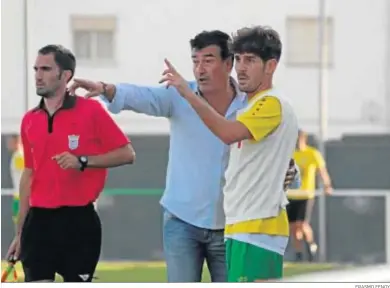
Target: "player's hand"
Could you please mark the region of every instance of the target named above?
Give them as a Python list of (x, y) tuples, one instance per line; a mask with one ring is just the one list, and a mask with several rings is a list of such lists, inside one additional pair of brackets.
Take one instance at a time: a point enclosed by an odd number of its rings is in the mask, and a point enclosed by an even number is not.
[(287, 190), (290, 185), (294, 180), (295, 176), (296, 176), (297, 172), (295, 165), (295, 161), (292, 159), (291, 158), (289, 165), (289, 167), (286, 174), (284, 184), (284, 190)]
[(330, 186), (325, 186), (324, 189), (325, 194), (329, 196), (330, 194), (331, 196), (333, 192), (333, 188)]
[(20, 242), (20, 236), (17, 235), (13, 240), (10, 245), (10, 246), (6, 255), (6, 259), (9, 261), (17, 261), (19, 258), (21, 249)]
[(76, 90), (81, 88), (87, 91), (89, 92), (83, 97), (89, 98), (98, 96), (102, 94), (103, 94), (104, 90), (103, 83), (99, 82), (96, 82), (85, 79), (74, 79), (73, 83), (69, 86), (68, 90), (71, 95), (75, 95)]
[(63, 169), (79, 169), (81, 168), (81, 164), (76, 156), (68, 152), (63, 152), (63, 153), (53, 156), (53, 158), (52, 159), (56, 161), (59, 166)]
[(171, 63), (166, 59), (165, 58), (165, 63), (167, 67), (168, 68), (164, 70), (162, 74), (163, 76), (159, 83), (165, 83), (167, 87), (171, 86), (175, 87), (182, 96), (185, 97), (191, 93), (192, 95), (192, 91), (188, 85), (187, 81), (179, 74)]

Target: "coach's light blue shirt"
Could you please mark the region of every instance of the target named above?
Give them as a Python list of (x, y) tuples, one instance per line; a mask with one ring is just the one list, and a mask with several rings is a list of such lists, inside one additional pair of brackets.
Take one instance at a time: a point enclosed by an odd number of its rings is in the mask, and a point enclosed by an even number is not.
[[(212, 229), (223, 229), (225, 224), (225, 218), (223, 210), (223, 195), (222, 190), (224, 183), (224, 172), (228, 164), (229, 148), (208, 129), (195, 111), (185, 99), (173, 88), (140, 86), (129, 84), (118, 84), (116, 88), (116, 95), (111, 103), (101, 95), (101, 99), (106, 103), (109, 112), (116, 114), (123, 110), (129, 110), (154, 116), (168, 118), (170, 122), (170, 141), (169, 158), (167, 170), (165, 191), (160, 202), (163, 208), (182, 220), (197, 227)], [(246, 94), (239, 92), (231, 104), (225, 116), (229, 119), (235, 119), (236, 111), (244, 107), (247, 103)], [(188, 82), (193, 91), (197, 91), (197, 82)], [(299, 186), (298, 182), (292, 184), (292, 186)], [(298, 176), (296, 181), (301, 181)]]

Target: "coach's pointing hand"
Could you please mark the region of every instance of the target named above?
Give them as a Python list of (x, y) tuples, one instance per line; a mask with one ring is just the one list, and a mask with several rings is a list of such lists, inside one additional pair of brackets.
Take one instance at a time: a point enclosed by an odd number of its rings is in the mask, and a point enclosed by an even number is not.
[(61, 168), (66, 169), (80, 169), (81, 165), (81, 164), (76, 156), (68, 152), (63, 152), (63, 153), (56, 155), (53, 158)]
[(162, 79), (158, 82), (161, 84), (162, 83), (166, 83), (168, 89), (169, 86), (174, 86), (183, 97), (186, 97), (190, 92), (192, 95), (192, 91), (188, 85), (187, 81), (179, 74), (171, 63), (166, 59), (165, 58), (165, 63), (167, 67), (167, 69), (163, 71), (162, 75), (163, 75)]
[(71, 95), (75, 95), (75, 91), (80, 88), (81, 88), (85, 90), (89, 92), (84, 96), (87, 98), (95, 97), (100, 95), (103, 94), (104, 90), (103, 83), (99, 82), (96, 82), (84, 79), (74, 79), (73, 84), (69, 87), (69, 91)]

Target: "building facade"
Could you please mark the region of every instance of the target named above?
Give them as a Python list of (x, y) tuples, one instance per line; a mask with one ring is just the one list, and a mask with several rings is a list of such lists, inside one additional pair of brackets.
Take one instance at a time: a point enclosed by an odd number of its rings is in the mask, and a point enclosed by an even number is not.
[[(33, 66), (37, 49), (49, 43), (61, 44), (72, 49), (78, 58), (76, 76), (115, 82), (130, 82), (150, 85), (157, 84), (164, 66), (163, 58), (168, 57), (187, 79), (192, 79), (189, 39), (202, 30), (220, 29), (231, 33), (240, 27), (260, 24), (271, 26), (280, 32), (284, 45), (284, 51), (275, 81), (291, 100), (298, 114), (302, 128), (314, 133), (318, 132), (319, 112), (318, 10), (320, 1), (306, 0), (255, 0), (237, 1), (216, 0), (210, 1), (202, 0), (130, 1), (114, 0), (108, 1), (70, 0), (62, 7), (59, 2), (47, 0), (8, 0), (2, 2), (2, 98), (2, 134), (18, 132), (21, 118), (26, 109), (33, 107), (38, 101), (34, 89)], [(328, 125), (327, 137), (337, 137), (342, 133), (365, 133), (386, 132), (390, 130), (390, 73), (390, 2), (386, 0), (376, 0), (374, 6), (371, 0), (327, 0), (325, 28), (326, 71), (325, 76), (327, 107), (326, 116)], [(169, 133), (169, 126), (166, 120), (143, 116), (130, 112), (113, 116), (128, 134)]]

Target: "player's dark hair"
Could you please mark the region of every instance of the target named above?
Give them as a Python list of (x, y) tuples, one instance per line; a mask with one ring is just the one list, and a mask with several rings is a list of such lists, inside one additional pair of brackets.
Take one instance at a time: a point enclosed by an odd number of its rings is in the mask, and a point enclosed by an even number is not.
[(282, 45), (279, 34), (276, 31), (269, 27), (261, 26), (256, 26), (250, 28), (246, 27), (238, 30), (233, 38), (233, 42), (232, 47), (233, 53), (239, 53), (237, 54), (248, 53), (252, 53), (261, 58), (265, 62), (272, 59), (279, 61), (282, 51)]
[(198, 34), (192, 39), (190, 41), (190, 45), (192, 49), (200, 50), (212, 45), (217, 45), (220, 49), (220, 55), (223, 61), (231, 57), (233, 60), (233, 55), (231, 51), (231, 45), (232, 41), (231, 37), (227, 34), (219, 30), (213, 30), (211, 31), (204, 31)]
[(68, 49), (60, 45), (54, 45), (50, 44), (52, 45), (47, 45), (39, 49), (38, 53), (44, 55), (52, 54), (54, 55), (54, 59), (56, 63), (60, 68), (63, 71), (68, 70), (72, 72), (72, 75), (70, 79), (73, 77), (75, 70), (76, 65), (76, 61), (75, 57), (72, 52)]

